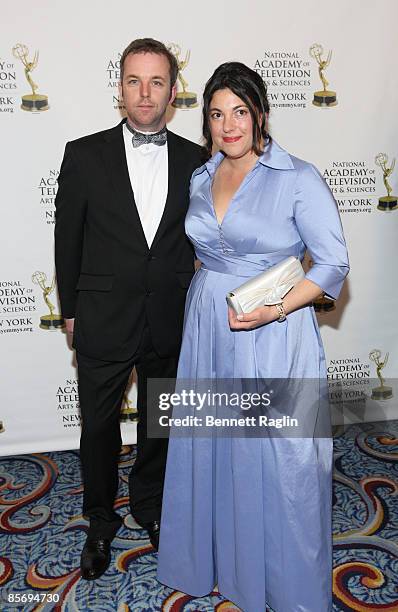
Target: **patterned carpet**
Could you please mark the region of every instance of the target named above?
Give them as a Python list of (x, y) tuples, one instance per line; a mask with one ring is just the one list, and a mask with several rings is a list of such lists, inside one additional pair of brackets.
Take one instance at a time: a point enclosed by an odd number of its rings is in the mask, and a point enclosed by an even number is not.
[[(127, 476), (134, 459), (134, 451), (126, 448), (120, 458), (120, 486), (117, 507), (125, 522), (114, 543), (111, 567), (103, 577), (94, 583), (79, 580), (79, 557), (87, 524), (80, 515), (82, 489), (78, 453), (72, 451), (0, 458), (0, 610), (7, 612), (13, 610), (33, 611), (98, 612), (235, 612), (239, 609), (215, 592), (204, 598), (193, 598), (164, 587), (156, 581), (156, 555), (142, 531), (128, 513)], [(334, 538), (334, 612), (368, 611), (398, 612), (398, 421), (370, 424), (338, 433), (335, 438)]]

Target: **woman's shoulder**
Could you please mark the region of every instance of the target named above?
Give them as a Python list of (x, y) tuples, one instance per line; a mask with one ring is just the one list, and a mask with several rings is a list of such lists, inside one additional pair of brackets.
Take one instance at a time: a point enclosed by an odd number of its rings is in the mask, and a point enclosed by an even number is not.
[(278, 170), (295, 170), (299, 172), (310, 173), (314, 171), (317, 172), (316, 168), (314, 164), (299, 157), (289, 152), (278, 144), (273, 138), (272, 140), (265, 150), (264, 153), (260, 159), (264, 165), (271, 167)]
[[(310, 188), (324, 188), (325, 180), (318, 168), (312, 163), (294, 155), (281, 147), (276, 141), (272, 140), (260, 160), (264, 165), (274, 169), (283, 171), (290, 170), (292, 175), (293, 182), (295, 189), (299, 191)], [(282, 174), (286, 179), (288, 173)]]

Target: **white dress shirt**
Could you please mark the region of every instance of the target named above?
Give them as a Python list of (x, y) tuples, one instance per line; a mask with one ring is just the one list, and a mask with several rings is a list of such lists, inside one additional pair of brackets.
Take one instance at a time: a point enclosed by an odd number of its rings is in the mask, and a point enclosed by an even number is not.
[(168, 151), (167, 144), (160, 146), (153, 144), (144, 144), (134, 149), (132, 143), (132, 134), (124, 124), (123, 133), (127, 163), (131, 185), (133, 190), (136, 205), (147, 242), (149, 247), (151, 246), (163, 214), (168, 192)]

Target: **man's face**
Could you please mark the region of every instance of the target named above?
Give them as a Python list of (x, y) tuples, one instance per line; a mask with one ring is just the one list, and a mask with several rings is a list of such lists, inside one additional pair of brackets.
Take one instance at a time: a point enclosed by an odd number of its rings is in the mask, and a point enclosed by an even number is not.
[(175, 84), (170, 91), (170, 81), (169, 62), (165, 56), (152, 53), (128, 54), (125, 61), (123, 81), (119, 86), (119, 91), (123, 99), (129, 122), (133, 128), (143, 132), (147, 131), (152, 132), (158, 131), (163, 128), (166, 122), (166, 111), (168, 104), (174, 100), (176, 93)]

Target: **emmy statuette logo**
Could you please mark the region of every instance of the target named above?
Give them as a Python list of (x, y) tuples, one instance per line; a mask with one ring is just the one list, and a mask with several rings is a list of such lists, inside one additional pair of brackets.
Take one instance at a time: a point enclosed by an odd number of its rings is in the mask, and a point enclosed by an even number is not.
[(334, 300), (328, 298), (323, 294), (314, 300), (313, 303), (314, 310), (319, 313), (324, 313), (332, 311), (336, 308)]
[(181, 49), (179, 45), (174, 43), (172, 43), (167, 47), (175, 57), (178, 65), (178, 80), (180, 83), (182, 88), (182, 92), (178, 92), (172, 104), (173, 107), (180, 109), (189, 109), (198, 107), (197, 94), (192, 92), (187, 91), (188, 83), (183, 76), (182, 72), (188, 65), (190, 58), (190, 51), (186, 52), (185, 59), (181, 59)]
[(395, 165), (395, 157), (393, 160), (390, 167), (387, 166), (388, 158), (387, 154), (383, 153), (378, 153), (375, 159), (375, 163), (382, 169), (383, 175), (383, 179), (385, 187), (387, 191), (387, 196), (383, 196), (379, 198), (377, 208), (382, 211), (387, 212), (394, 210), (398, 208), (398, 200), (397, 196), (392, 195), (392, 188), (388, 181), (388, 179), (392, 173), (394, 169)]
[(13, 47), (12, 51), (15, 58), (20, 60), (23, 64), (26, 78), (32, 90), (32, 94), (23, 95), (22, 100), (21, 109), (31, 112), (41, 112), (49, 109), (48, 101), (48, 97), (37, 93), (38, 87), (31, 77), (31, 72), (37, 67), (40, 52), (36, 51), (32, 61), (28, 60), (29, 49), (26, 45), (19, 43)]
[(331, 107), (337, 105), (336, 91), (328, 90), (329, 83), (326, 79), (324, 72), (330, 63), (332, 55), (332, 51), (329, 51), (327, 58), (323, 60), (322, 56), (324, 51), (322, 45), (315, 43), (309, 49), (310, 56), (318, 62), (318, 70), (319, 76), (323, 85), (323, 90), (321, 90), (314, 92), (313, 105), (320, 107)]
[(138, 412), (136, 407), (134, 406), (132, 401), (128, 397), (126, 392), (123, 397), (122, 407), (120, 414), (120, 421), (125, 423), (138, 421)]
[(382, 369), (386, 366), (388, 361), (389, 353), (386, 353), (385, 357), (383, 361), (381, 359), (381, 351), (378, 349), (374, 349), (369, 353), (369, 357), (376, 365), (376, 372), (380, 382), (379, 386), (373, 388), (371, 398), (377, 400), (386, 400), (392, 398), (393, 394), (392, 387), (384, 385), (385, 381), (381, 373)]
[[(334, 301), (330, 298), (326, 297), (325, 293), (321, 293), (312, 303), (315, 312), (320, 313), (326, 313), (335, 310), (336, 306)], [(310, 268), (314, 265), (312, 259), (308, 259), (308, 264)]]
[(32, 282), (40, 287), (43, 292), (43, 298), (51, 313), (40, 317), (40, 328), (46, 330), (52, 331), (63, 328), (65, 324), (63, 317), (59, 314), (55, 314), (55, 306), (50, 301), (48, 296), (52, 293), (55, 287), (55, 274), (54, 276), (51, 285), (47, 285), (47, 278), (45, 273), (37, 270), (32, 276)]

